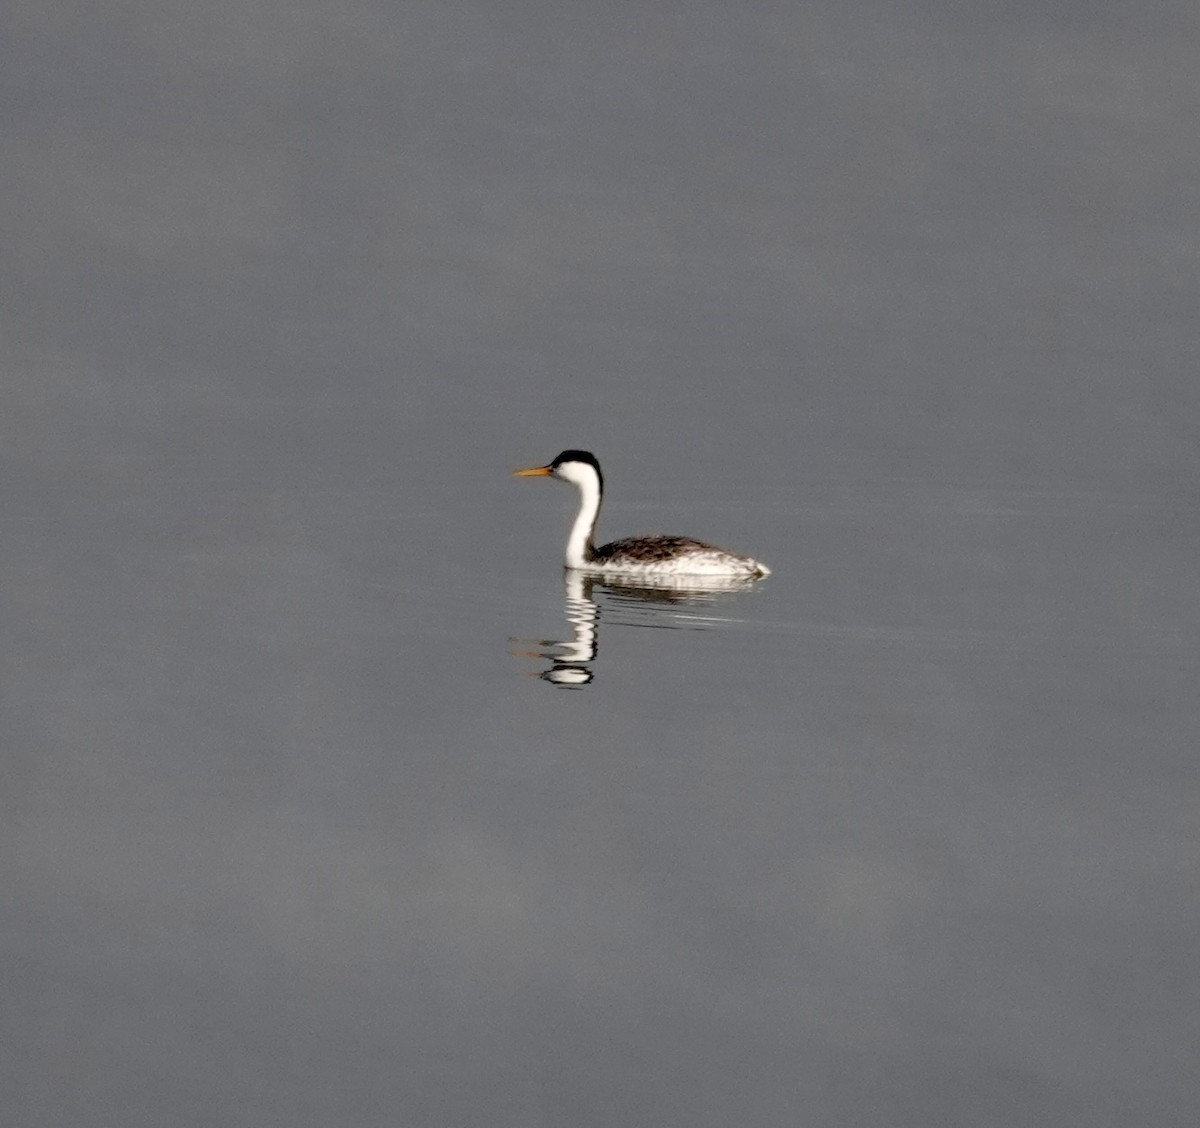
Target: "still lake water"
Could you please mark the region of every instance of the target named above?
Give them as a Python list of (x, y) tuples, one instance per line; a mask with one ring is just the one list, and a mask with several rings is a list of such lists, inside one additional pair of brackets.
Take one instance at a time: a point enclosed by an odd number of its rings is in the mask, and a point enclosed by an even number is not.
[[(894, 14), (850, 6), (630, 13), (355, 3), (299, 15), (253, 3), (231, 24), (216, 10), (130, 5), (126, 24), (98, 28), (86, 9), (22, 10), (5, 49), (14, 99), (2, 351), (3, 765), (4, 1123), (16, 1126), (309, 1125), (368, 1126), (1193, 1125), (1200, 1109), (1196, 876), (1200, 862), (1200, 512), (1194, 16), (1156, 8), (1133, 27), (1087, 18)], [(699, 598), (564, 580), (560, 560), (575, 494), (559, 484), (510, 477), (572, 445), (597, 452), (609, 487), (599, 535), (682, 532), (752, 554), (774, 570), (761, 584)]]
[[(526, 526), (528, 551), (429, 560), (445, 516), (407, 510), (397, 484), (258, 491), (220, 481), (155, 481), (143, 490), (68, 489), (56, 512), (30, 497), (10, 548), (10, 592), (35, 630), (9, 665), (9, 738), (18, 846), (7, 880), (22, 1027), (8, 1035), (24, 1054), (30, 1122), (84, 1122), (85, 1107), (222, 1109), (227, 1122), (384, 1123), (395, 1105), (406, 1123), (628, 1123), (661, 1106), (663, 1123), (784, 1123), (815, 1099), (818, 1123), (864, 1122), (886, 1107), (901, 1121), (981, 1122), (976, 1109), (1062, 1123), (1123, 1123), (1115, 1107), (1188, 1107), (1194, 864), (1195, 609), (1185, 514), (1142, 497), (896, 486), (815, 491), (803, 506), (712, 507), (709, 523), (762, 531), (735, 541), (763, 554), (776, 573), (752, 589), (699, 602), (644, 602), (613, 590), (565, 591), (557, 556), (569, 491), (496, 478), (492, 526)], [(597, 645), (586, 688), (566, 693), (536, 676), (553, 667), (525, 640), (578, 639), (581, 618)], [(654, 505), (635, 515), (664, 526)]]

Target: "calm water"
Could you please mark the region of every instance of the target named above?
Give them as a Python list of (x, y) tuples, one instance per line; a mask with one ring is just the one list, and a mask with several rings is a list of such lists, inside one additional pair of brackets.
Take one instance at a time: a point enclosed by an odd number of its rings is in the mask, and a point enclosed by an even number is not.
[[(1129, 24), (1071, 5), (1050, 14), (975, 4), (906, 15), (868, 6), (639, 7), (351, 3), (325, 7), (128, 4), (116, 22), (83, 5), (19, 6), (5, 18), (6, 163), (0, 391), (3, 831), (3, 1122), (16, 1126), (310, 1125), (663, 1126), (1193, 1125), (1200, 1110), (1196, 872), (1200, 859), (1200, 509), (1196, 185), (1200, 33), (1190, 6), (1146, 8)], [(749, 589), (698, 596), (565, 581), (559, 563), (575, 495), (559, 484), (510, 477), (572, 445), (597, 451), (609, 482), (601, 536), (677, 531), (755, 555), (774, 573)]]

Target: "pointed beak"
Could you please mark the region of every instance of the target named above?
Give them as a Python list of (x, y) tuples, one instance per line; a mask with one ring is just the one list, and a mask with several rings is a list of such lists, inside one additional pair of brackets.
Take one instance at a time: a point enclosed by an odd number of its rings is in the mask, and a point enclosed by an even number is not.
[(532, 476), (551, 476), (553, 472), (550, 466), (542, 466), (533, 468), (521, 469), (514, 471), (515, 476), (531, 477)]

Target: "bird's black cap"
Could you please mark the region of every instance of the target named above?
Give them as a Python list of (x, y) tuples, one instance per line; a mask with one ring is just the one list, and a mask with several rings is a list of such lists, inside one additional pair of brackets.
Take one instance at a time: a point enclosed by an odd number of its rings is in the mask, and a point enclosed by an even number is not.
[(597, 460), (591, 452), (575, 449), (569, 449), (563, 451), (554, 458), (550, 466), (555, 468), (562, 464), (570, 462), (578, 462), (589, 464), (599, 472), (599, 465)]

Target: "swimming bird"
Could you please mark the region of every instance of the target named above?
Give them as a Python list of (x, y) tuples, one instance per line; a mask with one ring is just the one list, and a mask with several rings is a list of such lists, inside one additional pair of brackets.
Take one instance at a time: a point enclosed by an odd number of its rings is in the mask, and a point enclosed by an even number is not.
[(565, 555), (565, 567), (587, 573), (652, 579), (673, 576), (758, 578), (770, 574), (770, 569), (756, 560), (692, 538), (672, 535), (654, 535), (626, 538), (595, 547), (594, 534), (603, 498), (603, 477), (598, 461), (592, 453), (570, 448), (562, 452), (546, 465), (517, 470), (515, 474), (522, 477), (549, 476), (571, 483), (580, 493), (580, 507), (568, 538)]

